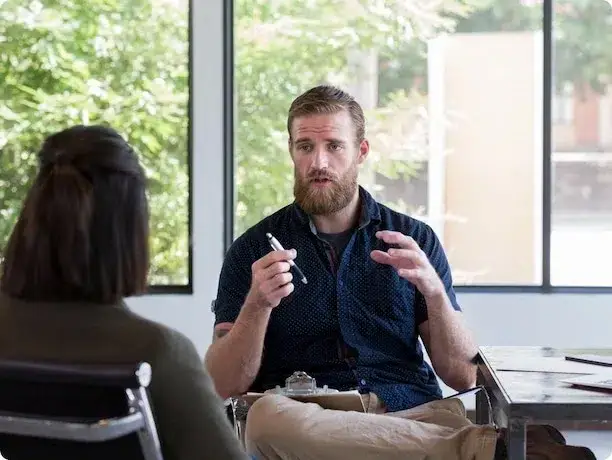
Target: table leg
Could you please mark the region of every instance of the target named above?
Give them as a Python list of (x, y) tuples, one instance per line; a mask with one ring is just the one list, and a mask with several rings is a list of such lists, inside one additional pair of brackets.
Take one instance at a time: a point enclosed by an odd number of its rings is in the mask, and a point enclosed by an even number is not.
[(480, 390), (476, 395), (476, 411), (475, 415), (477, 424), (482, 424), (482, 425), (491, 423), (491, 415), (489, 411), (489, 406), (487, 398), (484, 392), (486, 390)]
[(506, 439), (508, 455), (508, 460), (526, 460), (526, 421), (521, 419), (509, 419), (508, 424)]
[(476, 405), (475, 422), (478, 424), (487, 424), (491, 423), (491, 419), (492, 415), (489, 411), (489, 404), (487, 396), (485, 393), (486, 389), (484, 379), (482, 372), (478, 368), (477, 375), (477, 385), (484, 388), (476, 393)]

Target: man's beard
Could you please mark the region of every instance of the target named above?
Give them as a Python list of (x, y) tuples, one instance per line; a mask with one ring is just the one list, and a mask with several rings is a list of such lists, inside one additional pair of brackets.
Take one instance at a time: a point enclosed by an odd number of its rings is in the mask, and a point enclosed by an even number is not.
[[(308, 214), (313, 215), (327, 215), (335, 213), (343, 209), (349, 205), (355, 194), (357, 187), (357, 179), (358, 173), (357, 164), (355, 161), (341, 178), (336, 175), (325, 170), (320, 170), (312, 171), (307, 177), (303, 179), (299, 177), (297, 171), (295, 172), (294, 191), (295, 202)], [(327, 179), (333, 182), (329, 186), (320, 188), (315, 186), (312, 181), (316, 179)]]

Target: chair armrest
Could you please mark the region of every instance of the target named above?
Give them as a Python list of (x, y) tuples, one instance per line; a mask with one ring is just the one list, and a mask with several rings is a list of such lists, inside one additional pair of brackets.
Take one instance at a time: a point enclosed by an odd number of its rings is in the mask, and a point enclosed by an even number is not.
[(75, 365), (59, 363), (49, 363), (8, 360), (0, 360), (0, 380), (13, 380), (18, 382), (83, 384), (87, 385), (135, 389), (148, 386), (151, 379), (151, 366), (145, 362), (132, 364), (106, 365)]

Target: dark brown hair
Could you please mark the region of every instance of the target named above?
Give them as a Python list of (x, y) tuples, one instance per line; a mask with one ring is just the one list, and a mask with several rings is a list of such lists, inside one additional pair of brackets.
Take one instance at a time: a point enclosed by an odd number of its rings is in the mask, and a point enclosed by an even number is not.
[(122, 298), (143, 293), (146, 289), (149, 266), (148, 240), (149, 218), (144, 172), (133, 149), (117, 132), (110, 128), (99, 126), (75, 126), (52, 135), (45, 140), (38, 155), (39, 170), (34, 182), (26, 197), (21, 213), (10, 237), (5, 253), (0, 289), (9, 296), (32, 301), (68, 301), (102, 303), (118, 303)]
[(365, 137), (365, 117), (362, 109), (358, 102), (351, 95), (337, 87), (326, 85), (321, 85), (310, 89), (296, 98), (291, 105), (288, 114), (287, 127), (290, 141), (292, 141), (292, 126), (294, 118), (319, 114), (331, 114), (346, 110), (349, 114), (352, 120), (355, 130), (357, 144), (361, 143)]

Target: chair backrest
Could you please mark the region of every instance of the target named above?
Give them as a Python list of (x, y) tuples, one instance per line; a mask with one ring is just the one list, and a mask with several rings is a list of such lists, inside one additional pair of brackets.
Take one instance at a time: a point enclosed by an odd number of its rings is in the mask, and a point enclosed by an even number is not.
[(74, 365), (0, 360), (0, 455), (9, 460), (63, 460), (74, 459), (107, 460), (113, 458), (124, 458), (143, 460), (162, 460), (160, 446), (146, 389), (151, 379), (151, 368), (148, 362), (122, 365)]

